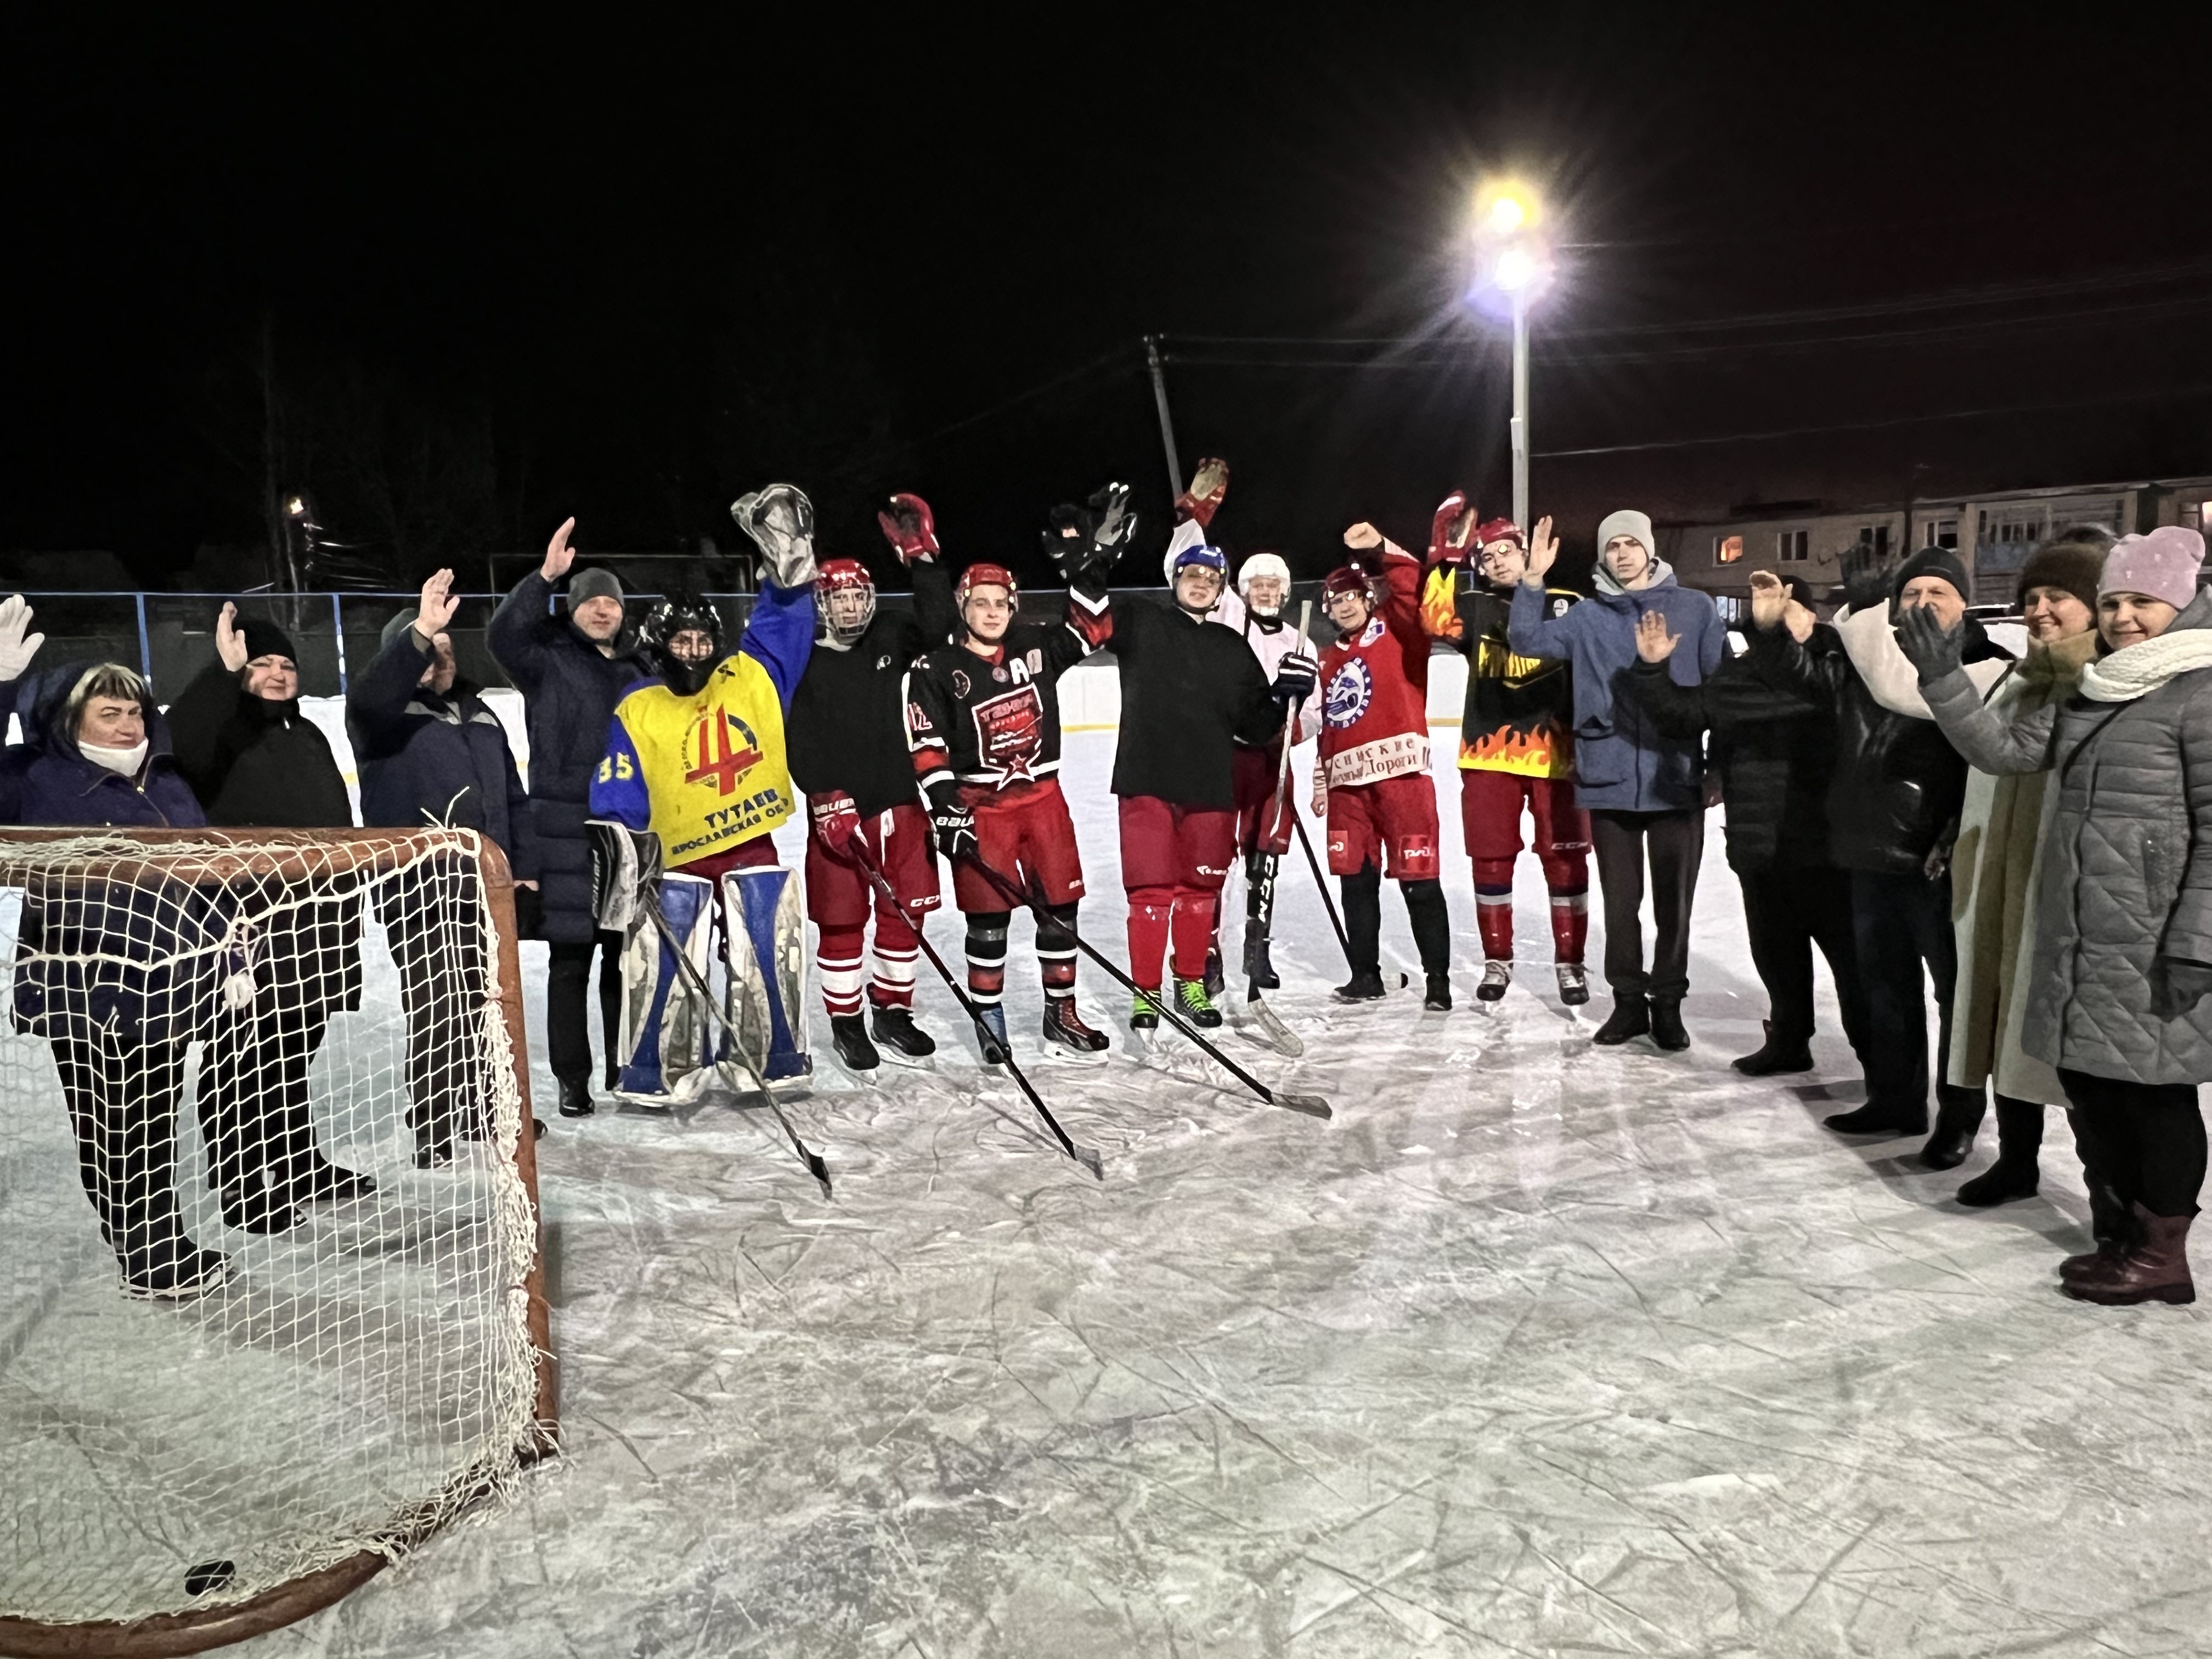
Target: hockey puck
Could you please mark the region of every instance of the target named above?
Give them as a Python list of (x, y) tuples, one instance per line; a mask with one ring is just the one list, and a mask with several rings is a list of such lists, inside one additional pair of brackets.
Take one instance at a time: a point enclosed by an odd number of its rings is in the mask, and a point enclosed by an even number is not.
[(185, 1576), (184, 1585), (187, 1595), (197, 1597), (212, 1593), (228, 1586), (235, 1577), (236, 1571), (234, 1562), (226, 1559), (203, 1563), (191, 1568)]

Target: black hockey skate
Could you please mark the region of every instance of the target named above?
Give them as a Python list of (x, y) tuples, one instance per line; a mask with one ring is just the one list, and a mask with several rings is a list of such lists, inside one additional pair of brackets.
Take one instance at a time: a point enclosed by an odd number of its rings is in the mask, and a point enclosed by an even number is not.
[(873, 1071), (880, 1065), (880, 1056), (869, 1037), (861, 1016), (853, 1015), (832, 1016), (830, 1022), (833, 1048), (839, 1063), (849, 1072), (862, 1074)]
[(1175, 994), (1178, 1012), (1192, 1025), (1204, 1029), (1218, 1028), (1223, 1024), (1223, 1017), (1212, 1001), (1205, 981), (1177, 978), (1175, 982)]
[(198, 1297), (222, 1285), (229, 1275), (230, 1258), (220, 1253), (200, 1249), (179, 1234), (128, 1253), (122, 1261), (124, 1294), (137, 1299), (182, 1300)]
[(1486, 961), (1483, 977), (1476, 990), (1478, 1000), (1483, 1002), (1495, 1002), (1502, 1000), (1511, 984), (1514, 963), (1508, 960), (1491, 958)]
[(1157, 1030), (1161, 1020), (1155, 998), (1139, 990), (1134, 994), (1129, 1021), (1131, 1031), (1148, 1031)]
[(1453, 1001), (1449, 975), (1443, 973), (1430, 973), (1426, 976), (1424, 1007), (1426, 1011), (1448, 1012), (1453, 1007)]
[(1356, 969), (1347, 982), (1334, 988), (1333, 994), (1337, 1001), (1348, 1003), (1380, 1000), (1388, 993), (1379, 969)]
[(915, 1024), (908, 1008), (900, 1006), (874, 1006), (871, 1024), (874, 1040), (883, 1057), (894, 1064), (920, 1064), (935, 1054), (937, 1045), (933, 1039)]
[(1092, 1062), (1101, 1059), (1109, 1042), (1105, 1035), (1089, 1026), (1079, 1015), (1073, 995), (1047, 995), (1041, 1023), (1042, 1032), (1048, 1046), (1047, 1052), (1058, 1054), (1061, 1058)]

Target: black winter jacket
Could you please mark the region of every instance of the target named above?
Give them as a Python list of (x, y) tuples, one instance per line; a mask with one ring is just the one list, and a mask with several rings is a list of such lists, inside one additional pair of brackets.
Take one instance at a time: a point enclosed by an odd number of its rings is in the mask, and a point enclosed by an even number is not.
[(217, 660), (195, 677), (167, 711), (172, 748), (178, 766), (203, 805), (209, 824), (225, 827), (339, 828), (353, 826), (353, 811), (344, 781), (324, 733), (301, 713), (297, 699), (274, 703), (246, 692), (237, 674)]
[[(1816, 653), (1797, 644), (1782, 626), (1771, 629), (1749, 629), (1747, 659), (1769, 684), (1818, 699), (1831, 710), (1835, 722), (1836, 767), (1829, 793), (1831, 847), (1834, 863), (1849, 869), (1894, 873), (1922, 872), (1929, 853), (1956, 836), (1968, 768), (1933, 720), (1896, 714), (1878, 703), (1844, 653)], [(1967, 617), (1964, 656), (1970, 662), (2010, 656)]]
[(524, 697), (530, 750), (528, 818), (541, 886), (541, 936), (550, 941), (580, 943), (593, 939), (587, 801), (592, 778), (606, 753), (612, 713), (623, 691), (651, 672), (634, 655), (619, 650), (610, 658), (565, 617), (550, 613), (555, 586), (533, 570), (523, 578), (495, 611), (485, 632), (488, 648)]
[[(1836, 726), (1826, 702), (1806, 690), (1767, 683), (1748, 654), (1726, 657), (1701, 685), (1686, 687), (1674, 684), (1666, 664), (1639, 661), (1616, 683), (1618, 691), (1640, 704), (1662, 736), (1687, 742), (1710, 730), (1709, 763), (1719, 775), (1725, 807), (1727, 861), (1738, 872), (1754, 873), (1773, 869), (1832, 866), (1827, 801), (1836, 766)], [(1805, 649), (1814, 656), (1840, 655), (1844, 647), (1832, 628), (1817, 625)]]
[(472, 684), (459, 678), (443, 696), (418, 683), (431, 657), (412, 627), (402, 629), (366, 670), (351, 680), (347, 697), (347, 727), (360, 772), (363, 826), (414, 829), (438, 823), (480, 830), (501, 848), (517, 879), (536, 878), (538, 869), (525, 796), (505, 729)]

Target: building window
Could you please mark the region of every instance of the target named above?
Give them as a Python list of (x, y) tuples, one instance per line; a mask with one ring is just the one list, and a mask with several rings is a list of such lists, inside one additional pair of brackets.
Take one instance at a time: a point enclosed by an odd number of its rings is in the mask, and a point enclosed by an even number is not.
[(1802, 562), (1809, 558), (1809, 535), (1807, 530), (1781, 531), (1777, 533), (1777, 559), (1782, 562)]
[(2197, 506), (2197, 513), (2199, 530), (2212, 534), (2212, 501), (2208, 501)]
[(1719, 564), (1727, 564), (1740, 562), (1743, 554), (1743, 542), (1741, 535), (1716, 536), (1714, 544), (1715, 562)]
[(1959, 520), (1954, 518), (1928, 520), (1925, 529), (1926, 539), (1923, 545), (1955, 550), (1959, 545)]
[(1747, 600), (1735, 596), (1720, 595), (1714, 598), (1714, 604), (1719, 618), (1726, 627), (1738, 627), (1748, 619), (1748, 608)]
[(1861, 526), (1857, 532), (1858, 543), (1871, 544), (1878, 556), (1887, 556), (1890, 541), (1890, 526), (1885, 524), (1875, 526)]

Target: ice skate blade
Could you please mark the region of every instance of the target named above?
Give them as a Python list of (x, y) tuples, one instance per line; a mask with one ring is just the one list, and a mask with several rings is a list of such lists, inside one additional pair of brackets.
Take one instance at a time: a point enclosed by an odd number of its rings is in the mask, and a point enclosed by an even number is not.
[(878, 1053), (884, 1065), (905, 1071), (933, 1073), (938, 1069), (935, 1054), (925, 1055), (910, 1055), (886, 1046), (878, 1045)]
[(1048, 1042), (1041, 1044), (1042, 1057), (1048, 1061), (1058, 1064), (1088, 1067), (1103, 1066), (1107, 1061), (1109, 1051), (1104, 1048), (1090, 1051), (1077, 1050), (1059, 1043)]

